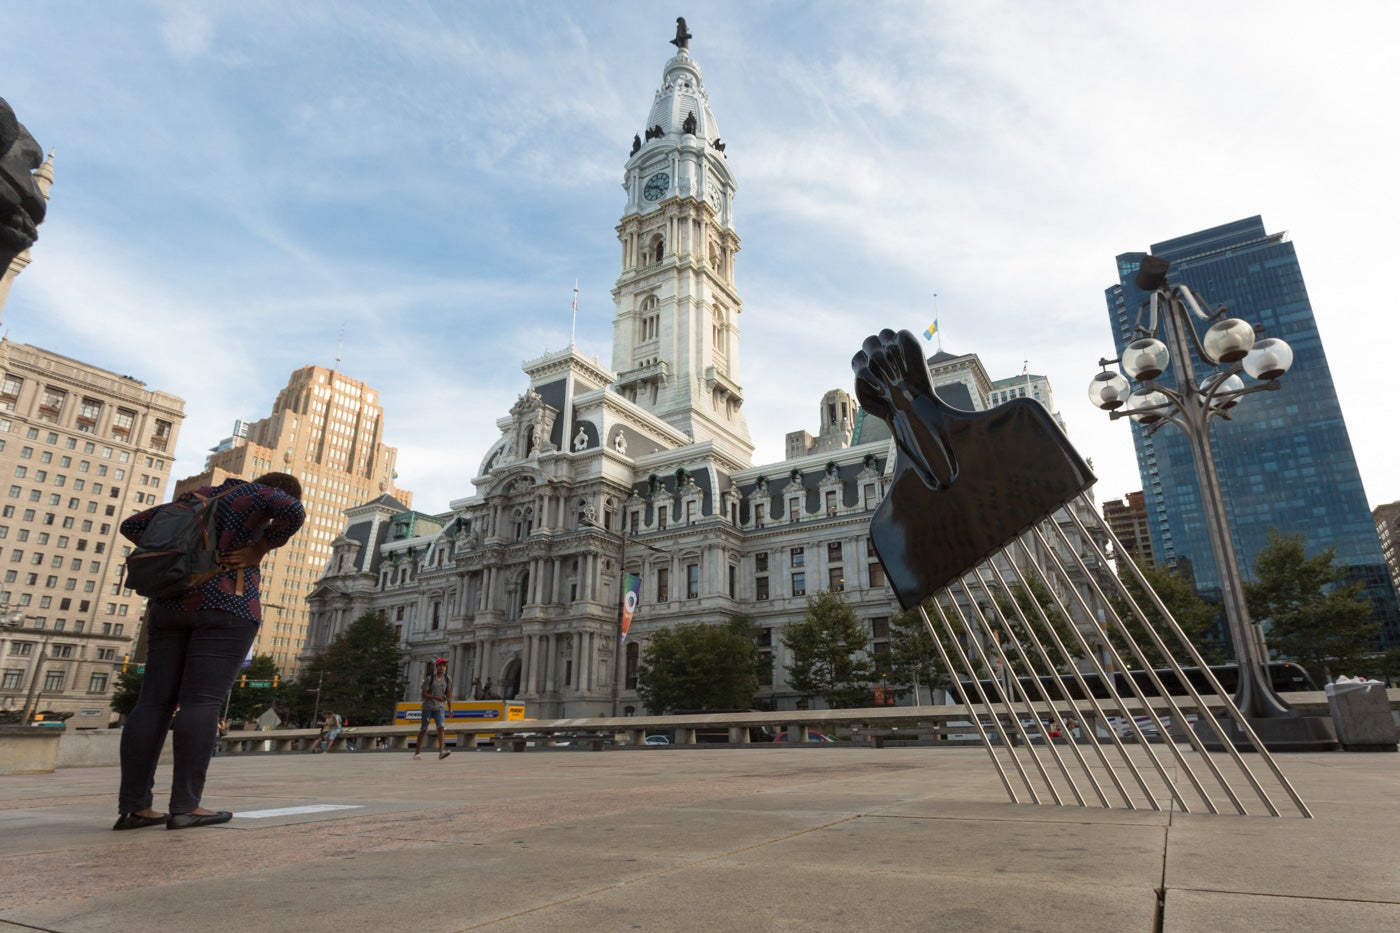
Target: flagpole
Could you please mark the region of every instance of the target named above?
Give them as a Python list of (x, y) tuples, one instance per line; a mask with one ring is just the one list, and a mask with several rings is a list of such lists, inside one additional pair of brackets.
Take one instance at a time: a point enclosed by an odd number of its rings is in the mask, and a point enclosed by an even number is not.
[(576, 322), (578, 306), (578, 296), (579, 292), (578, 281), (577, 278), (573, 291), (572, 312), (571, 329), (570, 346), (571, 348), (575, 345)]
[(935, 327), (936, 325), (935, 335), (937, 339), (938, 349), (941, 353), (942, 349), (942, 335), (941, 328), (937, 327), (938, 322), (937, 293), (933, 293), (933, 301), (935, 313)]

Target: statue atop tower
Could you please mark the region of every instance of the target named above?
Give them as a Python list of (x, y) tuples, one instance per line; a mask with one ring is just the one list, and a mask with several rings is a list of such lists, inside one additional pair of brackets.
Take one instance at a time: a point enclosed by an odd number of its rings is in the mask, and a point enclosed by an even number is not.
[(676, 21), (677, 23), (676, 35), (674, 39), (670, 40), (671, 44), (676, 45), (678, 49), (684, 50), (688, 50), (688, 44), (692, 36), (687, 30), (686, 22), (683, 17), (678, 17)]

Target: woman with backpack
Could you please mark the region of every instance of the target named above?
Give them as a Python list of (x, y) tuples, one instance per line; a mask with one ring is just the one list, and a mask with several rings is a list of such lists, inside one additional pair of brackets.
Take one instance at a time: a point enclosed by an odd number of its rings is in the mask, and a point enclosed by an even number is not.
[[(146, 668), (137, 702), (124, 727), (121, 740), (121, 779), (117, 831), (164, 824), (170, 830), (226, 823), (233, 813), (204, 809), (201, 802), (208, 766), (216, 744), (220, 707), (255, 639), (261, 620), (259, 563), (266, 552), (287, 542), (305, 520), (299, 480), (286, 473), (268, 473), (251, 482), (235, 479), (181, 495), (176, 501), (142, 511), (121, 523), (121, 534), (139, 547), (149, 525), (167, 509), (187, 510), (216, 496), (212, 537), (217, 550), (217, 571), (206, 579), (194, 578), (171, 593), (149, 598)], [(173, 735), (174, 763), (168, 814), (152, 807), (155, 774), (167, 732)], [(171, 727), (171, 715), (177, 707), (181, 711)], [(197, 564), (193, 553), (185, 563)], [(158, 526), (170, 526), (163, 518)]]

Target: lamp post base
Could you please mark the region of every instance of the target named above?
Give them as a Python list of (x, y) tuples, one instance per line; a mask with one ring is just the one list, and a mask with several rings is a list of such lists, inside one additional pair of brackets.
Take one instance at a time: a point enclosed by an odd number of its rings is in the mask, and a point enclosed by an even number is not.
[[(1269, 752), (1321, 752), (1336, 751), (1340, 746), (1332, 719), (1328, 716), (1291, 715), (1274, 717), (1248, 717), (1247, 722)], [(1245, 752), (1255, 750), (1232, 716), (1222, 714), (1217, 719), (1236, 750)], [(1197, 735), (1208, 751), (1222, 751), (1223, 747), (1215, 731), (1201, 720), (1193, 725)]]

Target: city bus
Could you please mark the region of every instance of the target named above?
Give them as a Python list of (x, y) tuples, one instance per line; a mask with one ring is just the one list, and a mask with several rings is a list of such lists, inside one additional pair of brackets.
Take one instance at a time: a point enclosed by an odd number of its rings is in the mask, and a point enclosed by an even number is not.
[[(526, 717), (524, 704), (495, 700), (482, 701), (453, 701), (451, 712), (445, 715), (448, 728), (464, 722), (494, 723), (524, 721)], [(422, 717), (421, 702), (401, 702), (396, 705), (394, 726), (419, 725)], [(491, 741), (492, 733), (478, 734), (478, 741)], [(455, 738), (449, 736), (449, 744), (455, 744)], [(417, 740), (409, 740), (413, 745)]]

